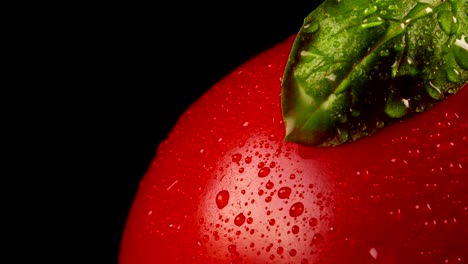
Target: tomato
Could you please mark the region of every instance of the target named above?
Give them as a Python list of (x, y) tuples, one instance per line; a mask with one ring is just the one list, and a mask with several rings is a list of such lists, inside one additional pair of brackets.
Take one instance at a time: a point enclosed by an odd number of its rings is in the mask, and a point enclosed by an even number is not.
[(119, 264), (174, 263), (459, 263), (468, 260), (468, 110), (463, 104), (468, 100), (468, 91), (466, 87), (426, 112), (391, 126), (371, 136), (349, 144), (328, 148), (307, 146), (284, 141), (285, 131), (281, 109), (281, 81), (294, 38), (292, 36), (241, 65), (211, 88), (182, 115), (166, 140), (159, 145), (154, 159), (141, 182), (129, 215), (121, 242)]

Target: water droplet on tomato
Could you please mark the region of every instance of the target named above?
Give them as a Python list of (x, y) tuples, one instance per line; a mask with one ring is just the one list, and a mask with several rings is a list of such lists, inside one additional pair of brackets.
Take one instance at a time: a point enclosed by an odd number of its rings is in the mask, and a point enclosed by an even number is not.
[(253, 222), (253, 218), (252, 217), (248, 217), (246, 221), (247, 221), (248, 224), (252, 224)]
[(274, 183), (270, 181), (268, 181), (265, 186), (267, 189), (272, 189), (274, 187)]
[(295, 249), (291, 249), (289, 252), (289, 255), (292, 256), (296, 256), (297, 252)]
[(291, 189), (288, 187), (283, 187), (278, 190), (278, 197), (282, 199), (284, 199), (289, 198), (289, 197), (291, 193)]
[(204, 186), (202, 185), (201, 184), (198, 188), (198, 192), (201, 193), (203, 193), (204, 189)]
[(221, 209), (225, 207), (228, 204), (229, 200), (229, 192), (225, 190), (223, 190), (219, 192), (216, 197), (216, 203), (218, 208)]
[(270, 172), (270, 168), (268, 167), (264, 167), (260, 169), (258, 173), (258, 177), (264, 177), (268, 176)]
[(302, 214), (304, 211), (304, 207), (303, 203), (299, 202), (293, 204), (290, 208), (289, 212), (290, 216), (295, 217), (302, 215)]
[(284, 251), (284, 248), (280, 246), (280, 247), (277, 248), (277, 253), (281, 255)]
[(242, 156), (241, 154), (237, 153), (232, 156), (232, 161), (235, 162), (239, 162), (241, 160)]
[(317, 226), (318, 222), (318, 219), (316, 218), (312, 218), (309, 220), (309, 224), (312, 228), (313, 227)]
[(247, 164), (251, 163), (252, 159), (251, 157), (247, 157), (246, 156), (245, 161)]
[(324, 240), (324, 238), (320, 233), (316, 233), (313, 237), (312, 239), (312, 243), (315, 245), (321, 244)]
[(293, 234), (297, 234), (299, 231), (299, 226), (295, 225), (291, 228), (291, 230)]
[(244, 223), (246, 218), (243, 213), (241, 213), (237, 215), (234, 220), (234, 224), (238, 226), (240, 226)]
[(236, 245), (233, 244), (228, 246), (228, 251), (231, 253), (236, 252), (237, 248)]
[(168, 225), (169, 229), (173, 231), (179, 231), (181, 229), (181, 225), (176, 223), (177, 224), (172, 223)]
[(461, 173), (463, 168), (461, 164), (457, 163), (459, 164), (450, 163), (449, 166), (449, 172), (452, 174), (459, 174)]
[(271, 219), (267, 222), (269, 222), (269, 225), (273, 226), (275, 223), (275, 219)]
[(270, 140), (273, 141), (277, 140), (277, 138), (276, 134), (272, 133), (268, 136), (269, 141)]

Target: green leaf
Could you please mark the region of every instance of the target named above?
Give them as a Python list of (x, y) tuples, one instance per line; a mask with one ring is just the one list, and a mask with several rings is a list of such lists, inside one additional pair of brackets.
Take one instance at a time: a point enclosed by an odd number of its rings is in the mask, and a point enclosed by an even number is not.
[(283, 78), (282, 108), (286, 129), (286, 140), (314, 146), (335, 146), (369, 136), (386, 127), (416, 114), (426, 111), (463, 87), (468, 82), (468, 33), (467, 0), (326, 0), (306, 17), (292, 48)]

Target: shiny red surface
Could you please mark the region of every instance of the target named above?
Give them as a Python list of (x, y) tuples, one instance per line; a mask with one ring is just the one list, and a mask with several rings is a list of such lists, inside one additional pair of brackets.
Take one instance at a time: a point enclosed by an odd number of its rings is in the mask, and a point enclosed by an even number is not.
[(460, 263), (468, 261), (468, 116), (468, 91), (466, 87), (430, 111), (390, 127), (375, 135), (348, 145), (334, 148), (315, 148), (284, 142), (284, 126), (281, 113), (281, 79), (293, 39), (292, 37), (247, 62), (220, 81), (187, 110), (168, 137), (159, 147), (153, 162), (142, 181), (128, 218), (122, 241), (119, 264), (176, 263)]

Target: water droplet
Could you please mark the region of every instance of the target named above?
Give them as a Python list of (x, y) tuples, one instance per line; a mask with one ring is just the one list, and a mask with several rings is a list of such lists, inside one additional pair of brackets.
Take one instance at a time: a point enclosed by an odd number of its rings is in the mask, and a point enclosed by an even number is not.
[(305, 32), (309, 33), (313, 33), (319, 30), (320, 29), (320, 25), (318, 21), (316, 20), (312, 21), (312, 22), (305, 25), (304, 24), (304, 28)]
[(315, 245), (321, 244), (324, 240), (324, 238), (320, 233), (316, 233), (313, 237), (312, 239), (312, 243)]
[(318, 219), (316, 218), (312, 218), (309, 220), (309, 224), (312, 228), (313, 227), (317, 226), (318, 222)]
[(299, 226), (295, 225), (291, 228), (291, 230), (293, 234), (297, 234), (299, 231)]
[(247, 221), (248, 224), (252, 224), (253, 222), (253, 218), (252, 217), (248, 217), (246, 221)]
[(272, 189), (274, 187), (274, 183), (270, 181), (268, 181), (265, 186), (267, 189)]
[(246, 218), (243, 213), (241, 213), (237, 215), (234, 220), (234, 224), (238, 226), (240, 226), (244, 223)]
[(288, 252), (290, 256), (296, 256), (297, 252), (295, 249), (292, 249)]
[(384, 57), (391, 55), (390, 54), (389, 50), (388, 49), (384, 49), (380, 51), (380, 55)]
[(304, 211), (304, 207), (303, 203), (299, 202), (297, 202), (291, 206), (289, 212), (290, 216), (295, 217), (302, 215), (302, 214)]
[(446, 69), (446, 73), (447, 79), (451, 82), (456, 83), (460, 81), (460, 72), (456, 69), (452, 67), (450, 67)]
[(202, 239), (204, 241), (202, 242), (206, 242), (205, 243), (209, 241), (209, 236), (208, 235), (204, 235)]
[(176, 224), (172, 223), (168, 225), (168, 228), (173, 231), (179, 231), (181, 229), (181, 225), (180, 224)]
[(274, 224), (275, 226), (275, 219), (271, 219), (268, 221), (269, 225), (273, 226)]
[(454, 49), (453, 49), (455, 57), (455, 59), (457, 63), (462, 69), (467, 70), (468, 70), (468, 47), (467, 38), (465, 35), (461, 35), (459, 39), (456, 39), (454, 43), (455, 45)]
[(440, 12), (439, 12), (437, 16), (440, 28), (447, 34), (449, 35), (451, 31), (452, 26), (453, 18), (452, 12), (444, 10)]
[(245, 161), (247, 164), (251, 163), (252, 159), (252, 157), (247, 157), (246, 156)]
[(218, 208), (221, 209), (225, 207), (228, 204), (229, 200), (229, 192), (225, 190), (221, 190), (216, 196), (216, 203)]
[(264, 167), (260, 169), (258, 173), (258, 177), (264, 177), (268, 176), (270, 172), (270, 168), (268, 167)]
[(371, 6), (367, 8), (364, 11), (364, 15), (367, 16), (376, 12), (378, 8), (376, 7), (378, 6)]
[(276, 135), (277, 134), (271, 133), (268, 137), (268, 139), (272, 141), (276, 141), (278, 139)]
[(242, 156), (241, 154), (237, 153), (232, 156), (232, 161), (235, 162), (239, 162), (241, 160)]
[(440, 87), (437, 86), (430, 81), (429, 82), (427, 86), (426, 84), (426, 90), (429, 95), (433, 98), (437, 100), (441, 100), (445, 97), (444, 96)]
[(383, 128), (385, 124), (383, 121), (377, 121), (376, 123), (376, 127), (379, 128)]
[(278, 196), (280, 199), (284, 199), (289, 198), (289, 197), (291, 193), (291, 188), (287, 187), (283, 187), (278, 190)]
[(237, 249), (236, 245), (233, 244), (228, 246), (228, 250), (231, 254), (232, 253), (237, 251)]
[(281, 255), (284, 251), (284, 248), (280, 246), (280, 247), (277, 248), (277, 253)]

